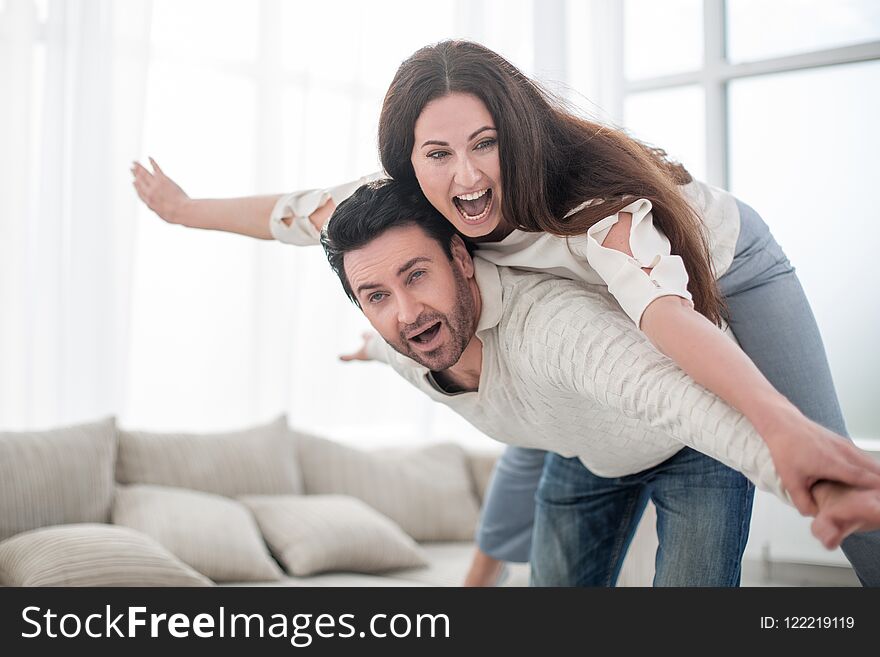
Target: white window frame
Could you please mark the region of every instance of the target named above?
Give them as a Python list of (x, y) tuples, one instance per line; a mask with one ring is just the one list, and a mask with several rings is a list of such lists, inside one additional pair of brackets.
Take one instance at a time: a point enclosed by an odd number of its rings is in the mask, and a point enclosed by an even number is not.
[[(703, 62), (699, 70), (633, 80), (625, 78), (622, 56), (613, 71), (620, 77), (613, 89), (620, 89), (612, 104), (618, 120), (622, 121), (624, 101), (630, 94), (671, 89), (687, 86), (698, 86), (705, 92), (705, 143), (706, 183), (726, 189), (730, 189), (729, 166), (729, 110), (728, 93), (731, 81), (768, 75), (880, 60), (880, 40), (845, 46), (813, 50), (790, 55), (736, 63), (727, 60), (727, 23), (726, 0), (703, 0)], [(746, 554), (754, 559), (758, 552), (765, 568), (769, 568), (771, 561), (786, 561), (850, 567), (841, 551), (827, 552), (816, 549), (809, 537), (808, 519), (792, 515), (779, 501), (762, 492), (756, 499), (750, 547)], [(623, 45), (625, 34), (623, 2), (612, 2), (607, 10), (614, 17), (606, 23)]]
[[(703, 65), (700, 70), (634, 80), (625, 79), (622, 63), (617, 67), (620, 77), (620, 96), (613, 106), (620, 108), (628, 95), (642, 92), (662, 90), (687, 86), (698, 86), (705, 91), (706, 145), (706, 183), (729, 189), (728, 108), (728, 89), (731, 81), (759, 76), (876, 60), (880, 59), (880, 40), (852, 45), (819, 50), (734, 64), (727, 61), (726, 49), (727, 20), (725, 0), (703, 0)], [(623, 2), (614, 2), (613, 6), (619, 14), (618, 19), (610, 22), (609, 29), (619, 29), (620, 43), (624, 40)]]

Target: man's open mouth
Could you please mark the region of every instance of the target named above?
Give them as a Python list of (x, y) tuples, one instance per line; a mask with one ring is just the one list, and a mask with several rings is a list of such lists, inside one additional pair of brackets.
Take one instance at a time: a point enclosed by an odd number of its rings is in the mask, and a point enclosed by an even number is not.
[(453, 202), (465, 221), (472, 222), (477, 222), (485, 218), (491, 210), (493, 202), (493, 195), (491, 187), (474, 193), (464, 194), (453, 197)]
[(421, 331), (416, 334), (409, 337), (408, 339), (421, 347), (431, 347), (436, 340), (440, 332), (442, 322), (438, 321), (431, 324)]

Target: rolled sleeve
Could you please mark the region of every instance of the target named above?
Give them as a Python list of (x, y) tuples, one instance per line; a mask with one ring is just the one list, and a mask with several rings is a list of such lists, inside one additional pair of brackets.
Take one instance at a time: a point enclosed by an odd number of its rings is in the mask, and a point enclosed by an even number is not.
[(302, 246), (317, 245), (320, 240), (320, 234), (308, 218), (311, 214), (327, 201), (331, 197), (326, 190), (307, 190), (292, 193), (281, 197), (276, 203), (270, 216), (270, 232), (275, 239), (281, 242)]
[(309, 216), (331, 199), (338, 205), (350, 196), (358, 187), (381, 177), (381, 172), (376, 172), (349, 182), (325, 189), (313, 189), (297, 191), (281, 197), (276, 203), (270, 216), (270, 232), (275, 239), (282, 242), (302, 246), (316, 245), (320, 243), (320, 231), (309, 221)]
[[(656, 298), (673, 295), (692, 301), (692, 295), (687, 291), (688, 276), (681, 256), (672, 255), (669, 241), (663, 233), (654, 226), (651, 211), (651, 202), (646, 199), (639, 199), (619, 211), (632, 213), (632, 220), (629, 243), (632, 256), (617, 250), (601, 246), (612, 227), (619, 221), (619, 213), (608, 217), (598, 222), (587, 231), (587, 258), (589, 263), (605, 282), (609, 290), (637, 327), (645, 310)], [(642, 268), (651, 268), (650, 274)]]

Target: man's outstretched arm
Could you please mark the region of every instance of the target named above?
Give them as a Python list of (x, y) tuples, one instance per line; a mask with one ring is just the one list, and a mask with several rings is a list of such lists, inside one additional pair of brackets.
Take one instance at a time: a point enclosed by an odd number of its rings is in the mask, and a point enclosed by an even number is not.
[[(793, 504), (779, 477), (766, 443), (743, 415), (711, 392), (698, 384), (672, 362), (654, 349), (628, 325), (622, 314), (610, 312), (600, 298), (585, 299), (582, 292), (562, 301), (567, 316), (550, 322), (550, 332), (559, 334), (558, 344), (563, 345), (552, 366), (560, 384), (616, 410), (628, 417), (638, 418), (687, 445), (743, 473), (759, 487), (775, 494), (789, 504)], [(824, 481), (812, 487), (819, 510), (813, 525), (813, 533), (826, 547), (834, 548), (850, 533), (880, 528), (880, 489), (860, 488)], [(812, 442), (805, 441), (806, 458), (822, 458)], [(555, 358), (549, 351), (545, 356), (549, 359)]]
[[(585, 404), (603, 407), (640, 422), (743, 473), (760, 488), (773, 493), (791, 505), (791, 500), (779, 477), (766, 444), (744, 416), (691, 378), (672, 361), (658, 351), (618, 308), (610, 295), (565, 283), (548, 288), (545, 284), (527, 282), (516, 289), (522, 306), (530, 309), (522, 333), (526, 337), (522, 345), (510, 344), (510, 350), (522, 359), (523, 367), (531, 367), (537, 376), (565, 394), (583, 397)], [(652, 441), (650, 432), (641, 438), (631, 438)], [(656, 434), (652, 440), (663, 440)]]

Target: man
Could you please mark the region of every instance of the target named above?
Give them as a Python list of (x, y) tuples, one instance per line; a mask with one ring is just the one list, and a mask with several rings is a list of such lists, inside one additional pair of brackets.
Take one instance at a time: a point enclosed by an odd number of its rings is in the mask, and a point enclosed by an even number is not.
[[(648, 495), (658, 503), (659, 551), (655, 583), (679, 585), (736, 585), (747, 534), (753, 488), (734, 468), (762, 487), (787, 500), (764, 441), (740, 414), (699, 386), (652, 347), (605, 294), (574, 282), (543, 274), (504, 269), (471, 257), (466, 246), (447, 222), (417, 196), (405, 196), (393, 183), (381, 182), (362, 187), (336, 209), (321, 241), (346, 292), (385, 340), (370, 342), (369, 356), (384, 361), (434, 400), (448, 405), (488, 435), (514, 445), (550, 450), (568, 458), (564, 468), (588, 468), (596, 482), (585, 506), (581, 489), (576, 517), (539, 505), (533, 551), (533, 584), (565, 584), (576, 571), (579, 584), (612, 584)], [(873, 515), (878, 492), (820, 486), (822, 540), (828, 546), (851, 532), (880, 525), (880, 513)], [(556, 471), (548, 484), (559, 486), (564, 500), (565, 476)]]

